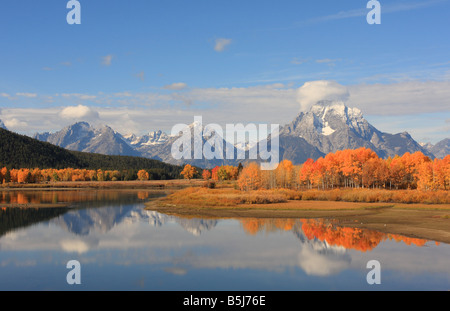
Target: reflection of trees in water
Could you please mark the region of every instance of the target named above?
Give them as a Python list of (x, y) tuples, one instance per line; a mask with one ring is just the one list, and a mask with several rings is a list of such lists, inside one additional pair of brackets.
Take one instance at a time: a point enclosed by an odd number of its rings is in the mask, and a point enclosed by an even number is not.
[(337, 273), (347, 268), (351, 262), (351, 257), (342, 246), (329, 244), (326, 240), (320, 240), (316, 238), (311, 239), (303, 232), (301, 224), (292, 229), (294, 234), (301, 242), (301, 247), (298, 256), (298, 265), (309, 275), (325, 276)]
[(347, 268), (351, 262), (351, 257), (347, 250), (351, 249), (363, 252), (371, 251), (379, 245), (382, 241), (389, 240), (401, 241), (408, 245), (422, 246), (428, 241), (421, 239), (410, 238), (398, 235), (387, 234), (372, 230), (339, 226), (338, 221), (319, 219), (273, 219), (249, 218), (240, 220), (244, 230), (247, 234), (254, 235), (260, 232), (292, 231), (300, 242), (300, 249), (298, 255), (298, 265), (309, 275), (314, 275), (323, 276), (335, 274)]
[(239, 219), (244, 230), (247, 234), (254, 235), (261, 231), (269, 232), (284, 231), (290, 231), (299, 220), (293, 219), (277, 219), (255, 218), (247, 218), (243, 219)]
[(334, 221), (326, 221), (322, 219), (302, 219), (302, 231), (309, 240), (313, 239), (317, 239), (321, 241), (325, 241), (330, 245), (342, 246), (346, 249), (352, 249), (364, 252), (371, 250), (378, 246), (385, 238), (386, 234), (377, 231), (357, 228), (344, 227), (338, 226)]
[[(218, 223), (219, 219), (204, 219), (200, 217), (178, 217), (164, 215), (156, 212), (144, 210), (140, 203), (148, 199), (164, 196), (165, 192), (159, 191), (74, 190), (52, 191), (1, 191), (0, 198), (3, 202), (23, 204), (34, 203), (49, 203), (72, 202), (72, 209), (62, 208), (1, 208), (0, 213), (0, 236), (9, 231), (52, 219), (53, 223), (77, 235), (86, 236), (93, 232), (105, 233), (120, 223), (146, 222), (153, 226), (160, 226), (167, 222), (175, 222), (192, 234), (197, 236), (205, 231), (212, 230)], [(319, 247), (324, 251), (333, 247), (357, 250), (363, 252), (372, 250), (385, 240), (402, 241), (407, 244), (421, 246), (425, 244), (426, 240), (410, 238), (398, 235), (386, 234), (371, 230), (338, 226), (337, 222), (329, 220), (317, 219), (244, 218), (239, 220), (246, 234), (254, 235), (260, 232), (292, 231), (303, 244), (316, 240), (315, 248)]]
[(135, 203), (147, 199), (160, 197), (166, 194), (162, 191), (129, 191), (107, 190), (91, 190), (81, 189), (79, 190), (46, 190), (24, 191), (2, 191), (0, 194), (0, 203), (9, 204), (13, 203), (18, 204), (34, 204), (57, 203), (74, 203), (88, 207), (98, 205), (105, 205), (105, 203), (120, 203), (124, 204), (129, 203)]
[(408, 245), (415, 245), (420, 247), (426, 244), (428, 240), (407, 237), (402, 235), (382, 233), (374, 230), (366, 229), (345, 227), (339, 226), (337, 222), (323, 219), (302, 219), (302, 231), (304, 232), (308, 239), (318, 239), (322, 241), (325, 241), (331, 245), (336, 245), (341, 246), (347, 249), (352, 249), (364, 252), (372, 250), (378, 246), (382, 242), (388, 240), (394, 240), (398, 242), (403, 242)]
[(0, 211), (0, 236), (17, 229), (23, 228), (42, 222), (55, 218), (67, 212), (67, 208), (2, 208)]
[(401, 241), (408, 245), (422, 246), (428, 241), (426, 240), (406, 237), (404, 236), (384, 233), (373, 230), (340, 226), (337, 221), (321, 219), (274, 219), (249, 218), (240, 220), (240, 221), (245, 232), (252, 235), (262, 231), (268, 232), (283, 231), (289, 231), (293, 230), (296, 235), (303, 243), (309, 240), (317, 240), (325, 242), (331, 246), (338, 246), (347, 249), (352, 249), (364, 252), (372, 250), (379, 245), (382, 241), (389, 240)]
[(70, 203), (73, 208), (47, 207), (49, 208), (29, 207), (2, 207), (0, 210), (0, 235), (13, 230), (26, 227), (30, 225), (52, 220), (53, 223), (58, 225), (70, 232), (80, 235), (87, 235), (93, 230), (97, 230), (101, 232), (107, 232), (115, 225), (123, 221), (138, 202), (142, 204), (143, 200), (164, 196), (165, 194), (160, 191), (142, 191), (78, 190), (50, 191), (1, 191), (0, 196), (1, 202), (7, 204), (25, 204)]

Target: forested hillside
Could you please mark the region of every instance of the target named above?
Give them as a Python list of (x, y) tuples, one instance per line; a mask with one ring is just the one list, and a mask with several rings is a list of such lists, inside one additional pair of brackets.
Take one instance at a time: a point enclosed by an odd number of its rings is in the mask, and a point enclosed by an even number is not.
[(182, 168), (178, 166), (167, 164), (157, 160), (127, 156), (109, 156), (97, 154), (70, 151), (54, 145), (31, 138), (27, 136), (20, 135), (0, 128), (0, 166), (11, 169), (30, 168), (37, 168), (44, 169), (48, 168), (61, 169), (67, 168), (84, 169), (121, 170), (137, 171), (143, 169), (153, 172), (155, 176), (166, 179), (173, 178), (178, 178)]

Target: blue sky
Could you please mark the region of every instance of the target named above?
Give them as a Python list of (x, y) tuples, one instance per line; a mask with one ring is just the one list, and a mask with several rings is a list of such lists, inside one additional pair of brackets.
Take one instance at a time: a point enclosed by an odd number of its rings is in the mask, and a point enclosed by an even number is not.
[(297, 97), (298, 90), (307, 82), (322, 80), (333, 81), (349, 89), (348, 105), (359, 107), (370, 122), (381, 130), (388, 132), (409, 131), (416, 140), (435, 142), (449, 136), (450, 126), (450, 0), (413, 1), (397, 0), (381, 1), (381, 25), (369, 25), (366, 21), (367, 1), (241, 1), (171, 1), (135, 0), (131, 1), (81, 0), (81, 25), (69, 25), (66, 21), (66, 0), (33, 1), (17, 0), (2, 3), (0, 13), (0, 119), (12, 130), (25, 133), (52, 131), (82, 119), (95, 123), (107, 123), (122, 133), (133, 132), (138, 134), (158, 129), (168, 130), (177, 123), (191, 123), (195, 115), (202, 115), (206, 123), (264, 122), (284, 124), (290, 122), (303, 107)]

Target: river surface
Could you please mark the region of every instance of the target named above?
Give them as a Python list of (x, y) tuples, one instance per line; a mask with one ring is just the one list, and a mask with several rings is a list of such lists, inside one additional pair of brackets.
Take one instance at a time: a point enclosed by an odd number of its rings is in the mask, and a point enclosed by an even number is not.
[[(181, 218), (145, 210), (145, 202), (164, 194), (156, 191), (97, 191), (91, 190), (67, 191), (0, 191), (0, 290), (104, 290), (195, 291), (199, 290), (242, 291), (368, 290), (450, 290), (450, 245), (367, 230), (340, 227), (337, 221), (320, 219), (223, 219)], [(68, 203), (69, 207), (47, 208), (36, 208), (37, 203)], [(375, 260), (380, 267), (367, 264)], [(68, 265), (69, 261), (75, 261), (80, 265)]]

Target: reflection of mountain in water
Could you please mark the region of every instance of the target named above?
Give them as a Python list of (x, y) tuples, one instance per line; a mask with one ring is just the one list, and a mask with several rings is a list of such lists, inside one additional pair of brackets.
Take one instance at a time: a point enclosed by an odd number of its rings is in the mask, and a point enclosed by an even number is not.
[(199, 236), (204, 230), (208, 230), (208, 231), (212, 229), (216, 226), (218, 222), (217, 220), (207, 219), (187, 219), (177, 218), (176, 222), (187, 231), (191, 233), (195, 236)]
[(301, 227), (296, 225), (293, 229), (293, 233), (301, 241), (301, 248), (298, 257), (300, 267), (309, 275), (317, 275), (321, 276), (334, 274), (348, 267), (351, 262), (351, 258), (344, 247), (328, 244), (326, 240), (322, 241), (316, 238), (312, 239), (308, 239), (302, 230)]
[[(86, 236), (94, 232), (106, 233), (116, 226), (122, 223), (132, 223), (138, 221), (146, 221), (155, 226), (159, 226), (166, 221), (163, 215), (158, 216), (154, 212), (143, 210), (142, 201), (135, 193), (116, 193), (117, 196), (113, 199), (108, 197), (104, 200), (80, 202), (73, 205), (77, 207), (51, 222), (74, 234)], [(165, 194), (161, 193), (151, 193), (144, 196), (147, 198), (156, 198)]]
[(149, 224), (150, 226), (155, 227), (160, 227), (172, 219), (173, 217), (168, 216), (154, 211), (151, 211), (139, 208), (136, 208), (130, 212), (124, 220), (125, 223), (130, 224), (140, 222), (145, 222)]
[(72, 210), (52, 222), (55, 223), (68, 231), (78, 235), (88, 235), (92, 232), (98, 232), (105, 233), (107, 232), (116, 225), (122, 222), (125, 217), (134, 209), (134, 205), (128, 205), (122, 206), (120, 206)]
[(144, 210), (141, 205), (131, 204), (127, 205), (81, 209), (75, 209), (70, 211), (56, 219), (52, 220), (52, 223), (56, 224), (64, 229), (77, 235), (81, 235), (85, 236), (95, 232), (106, 233), (119, 224), (131, 224), (139, 222), (143, 222), (155, 227), (159, 227), (170, 222), (176, 222), (187, 231), (196, 236), (200, 235), (204, 230), (210, 230), (216, 226), (218, 222), (217, 220), (209, 220), (196, 218), (192, 219), (184, 219), (172, 216), (165, 215), (154, 211)]
[(171, 222), (176, 222), (183, 228), (187, 231), (196, 236), (199, 236), (203, 231), (212, 229), (218, 224), (218, 220), (211, 219), (191, 218), (193, 219), (174, 217), (176, 216), (170, 216), (153, 211), (142, 209), (136, 209), (132, 211), (124, 221), (128, 223), (143, 222), (149, 223), (152, 227), (160, 227), (165, 224)]

